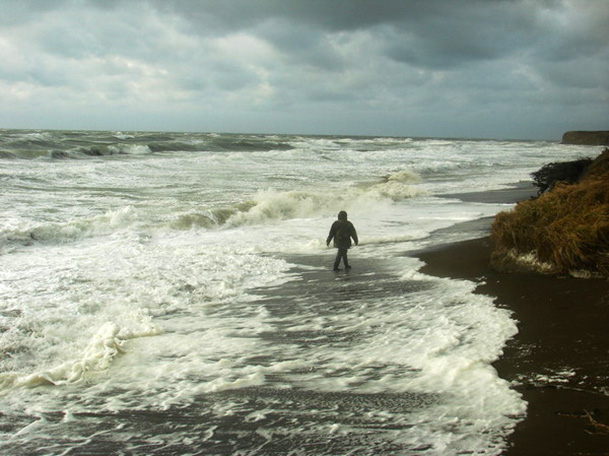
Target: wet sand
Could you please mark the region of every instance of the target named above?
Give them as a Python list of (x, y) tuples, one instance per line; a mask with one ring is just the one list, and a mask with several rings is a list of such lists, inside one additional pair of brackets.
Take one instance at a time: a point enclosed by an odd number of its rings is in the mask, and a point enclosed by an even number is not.
[[(447, 245), (428, 251), (414, 254), (427, 264), (420, 271), (436, 276), (466, 279), (479, 282), (476, 292), (495, 297), (496, 305), (510, 310), (518, 323), (519, 333), (507, 343), (503, 356), (493, 364), (501, 377), (511, 382), (528, 404), (527, 416), (517, 426), (510, 439), (508, 449), (504, 454), (509, 456), (532, 455), (609, 455), (609, 426), (606, 430), (590, 421), (588, 412), (595, 422), (609, 424), (609, 281), (601, 279), (556, 278), (530, 274), (507, 274), (494, 271), (487, 266), (491, 249), (490, 238), (486, 237)], [(526, 186), (521, 185), (517, 188), (484, 194), (452, 195), (471, 201), (514, 202), (528, 197)]]

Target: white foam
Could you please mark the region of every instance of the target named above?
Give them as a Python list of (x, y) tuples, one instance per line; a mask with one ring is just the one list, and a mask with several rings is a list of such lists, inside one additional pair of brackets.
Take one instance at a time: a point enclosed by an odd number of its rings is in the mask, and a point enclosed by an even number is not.
[(159, 333), (159, 328), (152, 325), (145, 331), (138, 333), (131, 331), (122, 331), (120, 327), (112, 322), (103, 325), (93, 337), (78, 359), (67, 361), (59, 365), (43, 371), (31, 374), (21, 375), (17, 373), (5, 374), (0, 374), (0, 388), (5, 389), (9, 387), (33, 387), (46, 384), (59, 385), (78, 382), (98, 371), (108, 369), (116, 356), (126, 352), (124, 345), (125, 340), (136, 337), (152, 336)]
[[(27, 164), (0, 161), (0, 173), (12, 178), (0, 182), (9, 190), (0, 194), (7, 211), (2, 215), (3, 260), (0, 265), (0, 347), (9, 355), (0, 359), (1, 385), (5, 416), (31, 414), (32, 424), (24, 424), (19, 441), (52, 434), (54, 424), (37, 417), (64, 411), (67, 420), (81, 420), (80, 412), (112, 412), (126, 410), (158, 410), (196, 406), (197, 399), (214, 392), (271, 386), (280, 390), (405, 396), (416, 393), (433, 398), (423, 407), (391, 413), (391, 422), (405, 425), (386, 438), (422, 445), (433, 443), (430, 454), (499, 453), (500, 442), (513, 423), (506, 415), (521, 416), (525, 404), (490, 366), (517, 328), (507, 312), (494, 306), (491, 298), (472, 294), (473, 283), (429, 278), (418, 272), (421, 263), (401, 254), (450, 237), (432, 232), (498, 212), (503, 206), (437, 198), (438, 193), (485, 190), (523, 179), (540, 164), (579, 154), (580, 150), (545, 144), (343, 138), (293, 138), (291, 151), (224, 152), (149, 154), (144, 146), (119, 145), (124, 154), (86, 160), (29, 160)], [(293, 293), (277, 303), (271, 293), (280, 293), (303, 278), (282, 258), (301, 255), (332, 260), (334, 252), (325, 246), (326, 235), (339, 210), (347, 210), (360, 235), (360, 245), (352, 251), (352, 261), (367, 260), (376, 267), (351, 295), (348, 275), (337, 276), (326, 303), (314, 289)], [(383, 277), (402, 278), (403, 293), (385, 292)], [(220, 402), (214, 412), (227, 417), (240, 406)], [(256, 424), (273, 415), (264, 411), (247, 415)], [(352, 432), (340, 425), (324, 427), (324, 432)], [(289, 340), (272, 340), (279, 333)], [(177, 433), (166, 438), (183, 441)], [(298, 435), (303, 425), (290, 430)], [(118, 132), (109, 142), (122, 139)]]
[[(100, 372), (111, 368), (117, 357), (125, 351), (143, 369), (137, 347), (149, 346), (150, 340), (161, 336), (166, 325), (163, 321), (165, 316), (175, 316), (208, 306), (241, 299), (247, 302), (244, 292), (250, 288), (276, 282), (288, 265), (282, 261), (246, 252), (252, 249), (244, 244), (235, 251), (235, 245), (215, 245), (211, 237), (208, 243), (191, 235), (165, 239), (163, 249), (153, 243), (128, 245), (130, 237), (113, 243), (90, 241), (88, 248), (81, 244), (70, 248), (58, 246), (40, 248), (41, 258), (22, 254), (20, 263), (13, 261), (13, 269), (1, 271), (5, 278), (12, 277), (13, 285), (4, 304), (18, 316), (9, 323), (13, 329), (0, 335), (2, 347), (13, 347), (17, 354), (5, 362), (1, 388), (31, 387), (43, 384), (64, 385), (99, 376)], [(27, 297), (35, 283), (49, 292), (50, 301), (33, 302)], [(229, 376), (214, 377), (211, 389), (217, 390), (226, 385), (242, 385), (238, 380)], [(72, 257), (72, 263), (58, 270), (55, 265), (67, 255)], [(142, 337), (148, 340), (144, 345), (135, 344), (134, 339)], [(52, 317), (58, 311), (63, 318)], [(32, 327), (38, 329), (33, 332), (25, 330)], [(25, 271), (36, 276), (28, 278)], [(149, 368), (156, 363), (151, 359)]]
[(410, 171), (402, 171), (390, 176), (387, 180), (376, 183), (354, 186), (347, 186), (335, 188), (324, 188), (317, 190), (287, 191), (266, 190), (257, 192), (252, 198), (253, 204), (245, 211), (239, 211), (228, 219), (227, 224), (231, 226), (265, 223), (272, 221), (300, 218), (309, 218), (336, 212), (341, 209), (364, 208), (393, 201), (400, 201), (420, 195), (424, 192), (413, 186), (421, 180)]
[[(118, 154), (141, 155), (146, 155), (151, 153), (149, 146), (145, 144), (118, 144), (116, 145), (112, 145), (108, 147), (109, 152), (113, 154)], [(118, 139), (126, 139), (129, 137), (123, 138)]]
[(66, 242), (94, 236), (104, 235), (128, 228), (137, 220), (137, 211), (131, 206), (126, 206), (98, 215), (89, 218), (70, 220), (60, 223), (44, 223), (21, 220), (17, 226), (6, 226), (0, 230), (0, 237), (6, 240), (26, 242)]

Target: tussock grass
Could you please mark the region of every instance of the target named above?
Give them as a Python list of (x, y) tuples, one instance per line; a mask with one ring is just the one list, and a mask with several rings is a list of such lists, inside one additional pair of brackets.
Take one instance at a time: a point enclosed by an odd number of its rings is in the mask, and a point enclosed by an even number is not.
[[(565, 274), (582, 271), (595, 275), (609, 276), (609, 165), (609, 156), (606, 162), (578, 183), (571, 185), (559, 183), (536, 199), (519, 203), (512, 211), (498, 214), (491, 228), (491, 232), (494, 248), (491, 259), (492, 267), (506, 271), (529, 270), (554, 274)], [(536, 263), (530, 261), (531, 254), (537, 259)], [(528, 255), (529, 261), (520, 260)]]

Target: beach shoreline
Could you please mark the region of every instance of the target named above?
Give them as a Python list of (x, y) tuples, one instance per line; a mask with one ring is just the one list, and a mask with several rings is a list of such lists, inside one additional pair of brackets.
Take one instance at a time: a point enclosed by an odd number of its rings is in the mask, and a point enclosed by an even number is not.
[[(503, 454), (510, 456), (531, 455), (609, 455), (609, 432), (594, 424), (590, 417), (597, 423), (609, 424), (609, 362), (608, 358), (609, 336), (606, 326), (609, 316), (609, 281), (602, 279), (557, 278), (532, 274), (501, 273), (488, 268), (492, 242), (488, 236), (450, 244), (412, 254), (424, 262), (421, 272), (435, 276), (469, 280), (479, 283), (475, 292), (494, 297), (496, 306), (510, 310), (518, 325), (518, 334), (507, 342), (501, 357), (493, 364), (500, 377), (510, 382), (528, 404), (526, 417), (519, 422), (508, 440), (508, 448)], [(527, 198), (527, 186), (521, 185), (514, 188), (483, 194), (451, 195), (470, 201), (516, 202)]]

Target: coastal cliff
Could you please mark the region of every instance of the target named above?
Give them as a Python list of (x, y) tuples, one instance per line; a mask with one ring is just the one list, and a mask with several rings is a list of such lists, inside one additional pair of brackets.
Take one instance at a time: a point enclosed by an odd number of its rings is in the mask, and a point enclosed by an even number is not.
[[(536, 184), (543, 192), (538, 198), (520, 202), (512, 211), (499, 213), (491, 228), (491, 238), (493, 246), (490, 265), (497, 270), (508, 272), (534, 272), (551, 275), (570, 275), (578, 277), (609, 277), (609, 149), (605, 149), (603, 153), (594, 160), (581, 159), (575, 162), (549, 164), (532, 176), (537, 178)], [(564, 169), (571, 170), (572, 176), (565, 176)]]
[(564, 133), (562, 139), (562, 144), (583, 145), (609, 145), (609, 131), (569, 131)]

